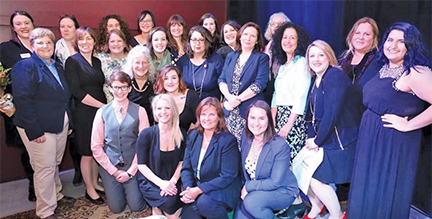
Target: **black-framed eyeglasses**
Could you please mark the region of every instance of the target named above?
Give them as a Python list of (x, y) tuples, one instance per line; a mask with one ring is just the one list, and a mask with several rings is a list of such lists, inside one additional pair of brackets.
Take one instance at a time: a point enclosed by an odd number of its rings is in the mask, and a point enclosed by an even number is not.
[(110, 86), (113, 90), (118, 92), (119, 90), (126, 91), (128, 90), (129, 86), (125, 85), (126, 86)]

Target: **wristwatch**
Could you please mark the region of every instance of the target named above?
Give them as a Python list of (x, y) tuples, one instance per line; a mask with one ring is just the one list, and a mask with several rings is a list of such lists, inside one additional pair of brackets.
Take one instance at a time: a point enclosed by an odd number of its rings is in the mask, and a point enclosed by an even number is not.
[(129, 179), (132, 179), (133, 177), (128, 171), (127, 173), (129, 177)]

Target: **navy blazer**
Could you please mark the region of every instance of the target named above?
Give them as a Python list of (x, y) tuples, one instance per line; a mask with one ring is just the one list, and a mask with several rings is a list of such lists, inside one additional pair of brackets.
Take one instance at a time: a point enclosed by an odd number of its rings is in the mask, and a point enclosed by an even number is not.
[(286, 140), (279, 136), (276, 136), (264, 145), (258, 158), (255, 173), (255, 180), (251, 180), (249, 175), (246, 171), (245, 167), (246, 159), (250, 151), (252, 141), (247, 139), (247, 138), (243, 131), (241, 146), (242, 147), (241, 154), (241, 164), (244, 183), (247, 192), (260, 191), (271, 191), (276, 190), (280, 192), (282, 196), (274, 198), (284, 197), (288, 194), (294, 197), (298, 196), (299, 191), (296, 178), (289, 168), (290, 164), (290, 148)]
[(17, 109), (14, 118), (15, 125), (25, 130), (27, 136), (30, 141), (42, 136), (44, 132), (53, 133), (59, 133), (63, 130), (64, 124), (64, 116), (66, 111), (71, 123), (71, 118), (69, 108), (69, 101), (71, 97), (71, 93), (61, 65), (57, 62), (55, 63), (63, 88), (61, 86), (48, 68), (34, 52), (30, 58), (18, 62), (13, 68), (11, 73), (12, 79), (12, 86), (14, 101)]
[[(266, 86), (269, 79), (269, 58), (267, 54), (253, 52), (245, 64), (241, 73), (240, 80), (239, 90), (239, 94), (243, 93), (243, 92), (253, 84), (259, 88), (259, 92), (253, 97), (243, 102), (239, 105), (240, 115), (244, 118), (246, 118), (247, 109), (251, 103), (257, 100), (264, 100), (264, 96), (263, 92)], [(225, 60), (221, 75), (218, 80), (219, 85), (222, 81), (228, 85), (228, 89), (230, 94), (233, 86), (233, 75), (236, 64), (240, 54), (236, 51), (228, 54)], [(229, 111), (224, 108), (225, 116), (229, 116)]]
[[(355, 86), (351, 84), (350, 80), (344, 72), (338, 68), (333, 67), (329, 67), (324, 74), (320, 84), (321, 94), (318, 94), (316, 99), (312, 98), (309, 91), (306, 119), (308, 121), (308, 138), (316, 137), (314, 141), (319, 147), (323, 147), (327, 149), (338, 149), (349, 145), (357, 140), (359, 127), (361, 118), (361, 113), (357, 112), (361, 109), (361, 97), (355, 94)], [(316, 127), (314, 128), (312, 123), (313, 113), (315, 113)], [(311, 92), (314, 87), (316, 87), (314, 82), (316, 78), (314, 76), (310, 89)], [(310, 106), (312, 101), (314, 101), (315, 107)], [(312, 112), (311, 108), (314, 108), (314, 112)]]
[(198, 186), (203, 192), (211, 197), (215, 200), (223, 202), (233, 209), (235, 208), (240, 198), (241, 183), (239, 175), (239, 169), (240, 155), (237, 144), (236, 138), (229, 132), (214, 133), (203, 159), (200, 170), (200, 179), (197, 178), (197, 167), (203, 139), (203, 135), (199, 134), (197, 130), (192, 130), (189, 134), (181, 173), (181, 177), (184, 190), (188, 187), (193, 187)]

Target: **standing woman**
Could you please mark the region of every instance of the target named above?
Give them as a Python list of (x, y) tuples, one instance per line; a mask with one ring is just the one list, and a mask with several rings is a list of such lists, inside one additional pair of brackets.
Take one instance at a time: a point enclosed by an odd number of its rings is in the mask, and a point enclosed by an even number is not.
[(241, 168), (243, 176), (244, 184), (241, 191), (241, 196), (242, 202), (236, 210), (236, 219), (259, 218), (275, 218), (274, 212), (289, 207), (299, 193), (296, 178), (289, 168), (290, 160), (290, 148), (286, 141), (275, 133), (274, 129), (274, 125), (269, 105), (264, 101), (258, 100), (250, 105), (247, 114), (247, 121), (244, 135), (242, 139), (241, 149)]
[(187, 33), (188, 33), (186, 25), (184, 18), (177, 14), (173, 14), (168, 20), (166, 29), (168, 32), (168, 36), (169, 46), (171, 50), (171, 52), (174, 56), (176, 60), (177, 60), (185, 54), (185, 46), (187, 39)]
[(223, 58), (218, 53), (214, 52), (214, 48), (212, 45), (212, 39), (209, 31), (201, 26), (195, 26), (190, 29), (188, 36), (188, 41), (186, 45), (186, 50), (187, 56), (182, 57), (177, 64), (182, 71), (184, 76), (184, 80), (188, 88), (196, 91), (201, 99), (210, 96), (220, 99), (221, 95), (217, 85), (217, 81), (221, 73), (224, 62)]
[(260, 27), (256, 24), (252, 22), (247, 22), (239, 31), (239, 38), (240, 43), (235, 52), (228, 54), (221, 74), (218, 80), (219, 88), (224, 97), (224, 110), (227, 121), (228, 130), (236, 137), (239, 144), (240, 144), (241, 135), (244, 129), (246, 121), (246, 113), (248, 108), (251, 103), (257, 100), (263, 100), (264, 96), (262, 92), (265, 88), (268, 80), (269, 70), (269, 61), (268, 55), (262, 53), (263, 49), (263, 39)]
[(217, 50), (218, 55), (219, 54), (225, 59), (228, 53), (231, 52), (235, 51), (236, 48), (238, 43), (237, 42), (237, 38), (238, 32), (241, 27), (240, 26), (237, 22), (231, 20), (224, 23), (221, 28), (221, 39), (223, 40), (222, 44), (223, 46)]
[(167, 47), (168, 43), (168, 36), (165, 30), (161, 27), (154, 27), (150, 32), (148, 40), (148, 44), (147, 44), (150, 50), (151, 58), (152, 63), (155, 68), (156, 72), (159, 72), (164, 66), (172, 64), (174, 59), (171, 54)]
[(155, 119), (158, 124), (143, 130), (140, 134), (137, 141), (136, 147), (138, 162), (138, 167), (141, 174), (138, 176), (139, 186), (142, 194), (147, 202), (152, 208), (152, 215), (164, 215), (171, 219), (178, 219), (180, 215), (179, 209), (182, 205), (179, 196), (181, 187), (180, 176), (185, 147), (184, 142), (185, 131), (180, 129), (179, 122), (179, 111), (173, 98), (167, 94), (160, 94), (153, 99), (152, 104), (153, 112)]
[(157, 76), (156, 81), (153, 87), (155, 94), (168, 94), (174, 99), (178, 109), (179, 109), (179, 121), (180, 127), (187, 131), (196, 121), (196, 110), (198, 105), (200, 101), (198, 94), (193, 90), (187, 88), (183, 80), (182, 74), (180, 69), (173, 65), (168, 65), (163, 68)]
[[(30, 33), (35, 27), (34, 21), (30, 14), (25, 11), (18, 10), (13, 12), (10, 18), (10, 24), (12, 35), (12, 40), (0, 43), (0, 62), (4, 69), (12, 68), (18, 61), (31, 57), (33, 50), (29, 39)], [(28, 198), (29, 201), (36, 201), (33, 179), (34, 172), (31, 166), (29, 155), (21, 139), (11, 118), (2, 113), (1, 113), (4, 119), (5, 127), (4, 127), (6, 139), (6, 143), (9, 145), (17, 145), (17, 147), (21, 149), (20, 159), (26, 176), (29, 181), (28, 190), (29, 191)], [(10, 93), (12, 89), (11, 84), (5, 88), (5, 93)]]
[(77, 20), (74, 15), (64, 15), (60, 17), (59, 26), (60, 33), (62, 37), (61, 39), (56, 42), (54, 55), (56, 59), (60, 61), (60, 62), (63, 66), (64, 67), (66, 60), (68, 57), (77, 53), (73, 45), (73, 41), (74, 41), (76, 35), (76, 31), (79, 27), (79, 24)]
[[(273, 95), (271, 107), (273, 121), (275, 122), (275, 126), (276, 131), (282, 138), (286, 139), (290, 148), (290, 164), (300, 151), (304, 147), (307, 135), (306, 127), (306, 123), (304, 118), (308, 93), (311, 82), (311, 77), (308, 71), (305, 55), (308, 46), (311, 42), (309, 35), (302, 27), (291, 23), (286, 23), (279, 28), (274, 35), (272, 51), (274, 61), (281, 64), (274, 84), (275, 88)], [(299, 195), (291, 206), (287, 214), (294, 218), (295, 216), (300, 217), (304, 214), (306, 207)]]
[[(348, 209), (348, 217), (352, 219), (361, 218), (408, 218), (415, 179), (416, 170), (420, 146), (422, 128), (432, 123), (432, 108), (429, 104), (426, 110), (424, 102), (432, 103), (432, 86), (432, 73), (429, 67), (430, 63), (420, 33), (416, 27), (409, 23), (399, 22), (392, 25), (384, 34), (383, 41), (376, 55), (377, 60), (383, 67), (375, 69), (378, 73), (363, 87), (363, 102), (367, 108), (363, 115), (361, 123), (354, 166)], [(377, 200), (386, 200), (381, 202)]]
[(227, 131), (225, 124), (224, 114), (218, 99), (213, 97), (207, 97), (200, 102), (197, 111), (197, 123), (196, 128), (189, 133), (183, 165), (181, 172), (181, 177), (183, 184), (183, 190), (180, 195), (182, 196), (181, 200), (186, 204), (182, 211), (182, 218), (195, 219), (228, 219), (227, 213), (235, 209), (239, 200), (240, 186), (239, 168), (240, 156), (235, 137)]
[(127, 95), (131, 90), (131, 79), (128, 74), (120, 71), (114, 73), (110, 76), (108, 84), (110, 89), (114, 96), (114, 100), (97, 111), (93, 124), (91, 143), (91, 150), (96, 161), (100, 164), (99, 170), (105, 190), (106, 195), (109, 208), (113, 213), (120, 213), (125, 209), (127, 204), (132, 211), (139, 212), (145, 208), (145, 202), (139, 190), (138, 183), (135, 176), (138, 170), (135, 146), (139, 133), (145, 128), (149, 127), (147, 116), (145, 109), (127, 99)]
[(104, 92), (108, 103), (113, 100), (113, 94), (109, 91), (107, 83), (110, 76), (113, 73), (121, 70), (123, 66), (126, 62), (126, 58), (129, 51), (129, 46), (127, 42), (126, 38), (122, 31), (116, 29), (112, 29), (114, 30), (109, 31), (107, 40), (106, 44), (107, 52), (100, 52), (95, 55), (101, 61), (102, 65), (102, 70), (105, 77)]
[(151, 11), (145, 10), (138, 15), (137, 24), (137, 29), (139, 33), (139, 34), (131, 38), (130, 39), (129, 44), (133, 47), (137, 46), (138, 45), (146, 45), (148, 41), (148, 37), (150, 32), (153, 27), (155, 27), (156, 23), (154, 16), (154, 15)]
[[(65, 15), (60, 17), (59, 26), (60, 31), (62, 38), (56, 42), (55, 50), (54, 55), (55, 59), (59, 61), (64, 70), (66, 60), (68, 57), (77, 53), (73, 44), (76, 35), (76, 31), (79, 27), (79, 24), (77, 20), (74, 15)], [(74, 137), (74, 135), (70, 135), (69, 147), (69, 151), (71, 155), (74, 166), (75, 171), (73, 181), (74, 186), (78, 186), (82, 184), (82, 177), (80, 167), (80, 162), (81, 156), (77, 152), (77, 147), (74, 140), (70, 140)], [(73, 105), (73, 101), (71, 101), (71, 105)], [(72, 111), (75, 109), (71, 109)]]
[(152, 113), (151, 104), (151, 98), (154, 96), (153, 87), (156, 75), (155, 69), (151, 61), (150, 53), (147, 47), (139, 45), (132, 48), (128, 55), (126, 63), (123, 67), (123, 71), (129, 75), (132, 79), (132, 91), (129, 93), (128, 98), (131, 101), (138, 104), (146, 110), (148, 118), (149, 124), (153, 126), (154, 118)]
[(74, 113), (75, 135), (75, 142), (79, 154), (82, 155), (81, 160), (81, 170), (84, 182), (86, 185), (86, 193), (85, 197), (91, 202), (97, 204), (103, 204), (103, 199), (97, 194), (104, 189), (97, 183), (98, 171), (98, 166), (93, 158), (90, 146), (90, 142), (93, 120), (95, 116), (97, 109), (101, 108), (106, 102), (106, 98), (103, 91), (103, 86), (105, 78), (101, 68), (101, 63), (99, 59), (93, 56), (96, 42), (96, 37), (94, 32), (91, 28), (85, 27), (80, 27), (77, 31), (76, 37), (74, 43), (75, 47), (79, 52), (66, 60), (65, 70), (67, 78), (71, 87), (72, 95), (75, 100)]
[(115, 15), (108, 15), (103, 18), (100, 22), (98, 26), (98, 32), (96, 44), (96, 48), (95, 46), (97, 52), (107, 52), (107, 40), (109, 32), (114, 29), (120, 30), (124, 34), (126, 39), (130, 39), (131, 37), (129, 27), (127, 23), (123, 18), (118, 15), (113, 14)]
[(323, 150), (323, 159), (321, 163), (314, 172), (309, 186), (308, 195), (313, 208), (310, 211), (304, 218), (306, 219), (315, 218), (322, 213), (323, 209), (327, 208), (330, 214), (330, 219), (337, 219), (346, 218), (346, 214), (342, 214), (336, 191), (328, 184), (340, 184), (349, 182), (351, 178), (352, 169), (358, 132), (359, 121), (359, 117), (351, 112), (361, 104), (353, 97), (349, 96), (350, 88), (350, 81), (344, 72), (337, 68), (338, 63), (331, 47), (326, 42), (319, 40), (315, 40), (308, 48), (306, 54), (307, 61), (310, 72), (315, 76), (311, 88), (309, 98), (307, 115), (308, 127), (308, 136), (305, 147), (309, 150), (318, 151), (321, 147)]
[(200, 18), (199, 25), (204, 27), (205, 28), (210, 31), (213, 41), (212, 41), (214, 49), (217, 50), (220, 46), (220, 40), (218, 24), (216, 17), (212, 14), (210, 13), (206, 13)]
[(286, 23), (291, 22), (291, 21), (284, 12), (279, 12), (271, 15), (268, 22), (266, 32), (265, 30), (264, 36), (268, 42), (266, 46), (265, 45), (264, 53), (265, 53), (270, 56), (270, 60), (271, 62), (272, 55), (271, 50), (272, 52), (273, 36), (276, 32), (277, 29), (281, 26)]

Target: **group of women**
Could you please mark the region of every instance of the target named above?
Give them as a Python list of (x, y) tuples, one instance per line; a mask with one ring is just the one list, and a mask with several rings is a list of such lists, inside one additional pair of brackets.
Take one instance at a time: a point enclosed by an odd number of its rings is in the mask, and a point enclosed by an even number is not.
[[(423, 100), (432, 104), (430, 83), (432, 74), (419, 31), (411, 23), (397, 22), (389, 28), (378, 47), (378, 26), (372, 18), (362, 18), (355, 23), (346, 40), (349, 49), (341, 55), (339, 64), (331, 45), (321, 40), (312, 41), (305, 29), (294, 23), (282, 12), (271, 15), (265, 35), (269, 43), (265, 46), (261, 28), (251, 21), (240, 27), (234, 20), (224, 23), (219, 34), (217, 19), (209, 13), (203, 15), (198, 25), (187, 31), (184, 19), (179, 15), (171, 15), (166, 28), (156, 27), (155, 17), (151, 11), (142, 11), (137, 19), (138, 35), (131, 38), (127, 24), (119, 15), (108, 15), (101, 20), (98, 35), (89, 27), (79, 27), (75, 16), (63, 16), (58, 23), (62, 37), (54, 46), (54, 36), (50, 30), (35, 27), (30, 14), (17, 10), (11, 17), (11, 24), (17, 40), (1, 44), (2, 63), (12, 68), (12, 84), (17, 110), (14, 121), (30, 156), (35, 173), (37, 205), (36, 214), (42, 218), (54, 218), (55, 200), (60, 200), (56, 170), (63, 153), (69, 123), (75, 134), (73, 141), (80, 158), (80, 169), (86, 188), (85, 198), (96, 204), (105, 203), (100, 194), (106, 194), (109, 208), (116, 213), (123, 211), (127, 203), (132, 211), (143, 211), (146, 201), (152, 208), (153, 214), (174, 218), (228, 218), (228, 212), (234, 212), (234, 218), (315, 218), (327, 209), (330, 219), (351, 218), (408, 218), (420, 141), (420, 129), (432, 123), (432, 107), (425, 108)], [(306, 207), (300, 195), (296, 178), (290, 169), (290, 164), (301, 150), (323, 151), (322, 161), (311, 177), (307, 194), (312, 207), (305, 216)], [(339, 203), (341, 196), (333, 187), (341, 184), (350, 189), (347, 213), (342, 212)], [(52, 149), (53, 160), (41, 162), (42, 155), (34, 148), (43, 143)], [(40, 176), (46, 174), (40, 163), (50, 168), (51, 181)], [(103, 187), (98, 184), (98, 174), (102, 177)], [(28, 60), (21, 54), (33, 53)], [(48, 188), (53, 192), (48, 195), (43, 190)], [(5, 48), (15, 51), (4, 54)], [(69, 108), (69, 94), (73, 97)]]

